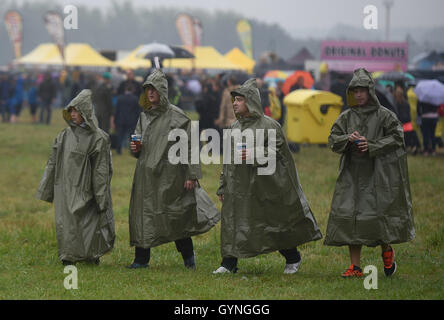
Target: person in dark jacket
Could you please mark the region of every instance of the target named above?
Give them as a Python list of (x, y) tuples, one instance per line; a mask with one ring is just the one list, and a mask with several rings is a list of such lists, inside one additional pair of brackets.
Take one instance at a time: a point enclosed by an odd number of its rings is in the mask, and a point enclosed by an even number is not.
[(122, 81), (119, 86), (117, 90), (117, 94), (119, 95), (123, 95), (125, 91), (125, 89), (128, 84), (132, 85), (135, 89), (134, 88), (136, 97), (137, 96), (140, 96), (141, 92), (141, 84), (136, 80), (135, 79), (134, 74), (132, 70), (127, 70), (126, 73), (126, 80)]
[(348, 109), (346, 102), (347, 102), (346, 93), (347, 89), (347, 85), (345, 81), (345, 75), (341, 74), (339, 74), (336, 79), (331, 86), (330, 89), (331, 92), (338, 95), (342, 98), (343, 104), (342, 109), (341, 107), (341, 112), (343, 112)]
[[(52, 108), (52, 104), (56, 97), (56, 85), (52, 79), (51, 75), (48, 71), (45, 75), (44, 79), (40, 85), (38, 89), (38, 95), (41, 103), (40, 104), (41, 111), (40, 112), (40, 124), (45, 122), (48, 126), (50, 124)], [(46, 118), (45, 116), (46, 113)]]
[(27, 94), (27, 99), (30, 109), (31, 116), (32, 118), (32, 122), (35, 123), (37, 122), (37, 118), (38, 98), (38, 89), (35, 76), (32, 76), (29, 78)]
[(138, 102), (139, 98), (135, 94), (135, 89), (131, 84), (127, 84), (124, 94), (117, 97), (116, 108), (114, 116), (114, 125), (116, 129), (117, 135), (117, 141), (116, 150), (118, 154), (121, 154), (121, 150), (135, 129), (141, 110)]
[(208, 80), (203, 86), (202, 97), (196, 101), (196, 109), (199, 114), (199, 127), (200, 131), (211, 128), (215, 128), (214, 121), (218, 118), (219, 112), (219, 103), (217, 93), (213, 89), (213, 84)]
[(6, 73), (0, 75), (0, 112), (2, 119), (3, 122), (7, 122), (7, 114), (6, 116), (8, 106), (9, 96), (10, 86), (11, 86), (10, 82)]
[(98, 86), (94, 92), (93, 96), (93, 100), (95, 105), (95, 110), (98, 121), (99, 127), (104, 131), (109, 134), (110, 129), (111, 119), (113, 112), (112, 98), (113, 90), (111, 83), (111, 76), (109, 72), (105, 72), (102, 76), (103, 82)]
[(417, 112), (420, 123), (421, 132), (423, 137), (423, 142), (424, 154), (425, 156), (432, 155), (432, 156), (436, 155), (436, 148), (435, 131), (437, 123), (439, 118), (438, 110), (439, 106), (423, 102), (418, 100), (417, 108)]

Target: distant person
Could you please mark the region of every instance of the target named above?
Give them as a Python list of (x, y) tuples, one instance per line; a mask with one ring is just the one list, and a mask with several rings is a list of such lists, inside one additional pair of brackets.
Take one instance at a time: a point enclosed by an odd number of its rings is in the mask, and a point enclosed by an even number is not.
[(38, 98), (38, 88), (36, 78), (35, 76), (31, 76), (29, 79), (28, 84), (29, 84), (27, 92), (27, 99), (30, 109), (31, 118), (32, 123), (37, 123), (37, 111), (39, 103)]
[(375, 84), (369, 72), (364, 69), (356, 69), (347, 91), (347, 104), (350, 108), (339, 115), (332, 127), (329, 139), (329, 144), (333, 152), (341, 154), (339, 174), (334, 191), (324, 244), (330, 246), (348, 246), (351, 264), (347, 270), (340, 275), (345, 278), (364, 276), (360, 265), (362, 245), (372, 247), (381, 246), (384, 274), (391, 277), (396, 271), (395, 252), (392, 245), (409, 241), (415, 237), (415, 233), (407, 163), (407, 156), (404, 145), (403, 130), (401, 124), (394, 113), (381, 106), (375, 92)]
[(7, 111), (9, 99), (10, 89), (11, 84), (8, 78), (9, 78), (7, 73), (4, 73), (0, 74), (0, 113), (3, 122), (7, 122)]
[(54, 142), (51, 155), (48, 161), (36, 195), (38, 199), (49, 202), (54, 202), (55, 211), (56, 231), (59, 258), (64, 265), (70, 265), (80, 261), (99, 264), (101, 256), (110, 251), (114, 245), (115, 236), (111, 192), (112, 163), (109, 136), (98, 127), (97, 120), (94, 114), (90, 90), (84, 90), (63, 109), (63, 117), (69, 126), (59, 133)]
[(219, 114), (219, 105), (220, 101), (218, 98), (217, 94), (214, 90), (213, 83), (208, 79), (203, 86), (203, 90), (202, 94), (200, 98), (196, 100), (196, 110), (199, 114), (199, 128), (201, 132), (206, 129), (215, 128), (214, 122), (217, 118)]
[(418, 117), (420, 121), (420, 126), (423, 139), (423, 154), (426, 156), (436, 156), (436, 145), (435, 132), (436, 128), (439, 118), (438, 110), (439, 106), (428, 103), (423, 102), (418, 99), (417, 107), (417, 111)]
[(127, 84), (127, 86), (125, 89), (125, 94), (121, 95), (117, 97), (115, 112), (114, 117), (114, 125), (116, 130), (117, 136), (117, 142), (116, 149), (118, 155), (122, 153), (121, 149), (128, 144), (131, 134), (134, 132), (140, 113), (142, 110), (138, 103), (139, 99), (135, 94), (135, 89), (131, 84)]
[(14, 77), (15, 78), (14, 89), (10, 102), (10, 112), (11, 116), (10, 121), (11, 123), (15, 123), (20, 115), (22, 108), (25, 96), (25, 80), (23, 76), (19, 74)]
[(330, 91), (335, 94), (341, 97), (342, 99), (343, 105), (341, 109), (341, 113), (348, 109), (347, 104), (347, 95), (346, 93), (347, 89), (347, 85), (345, 81), (345, 75), (341, 74), (339, 74), (336, 79), (332, 84), (330, 88)]
[(420, 144), (416, 132), (413, 128), (413, 125), (411, 119), (410, 105), (407, 99), (404, 82), (395, 82), (394, 96), (396, 107), (398, 111), (398, 117), (403, 127), (405, 144), (408, 151), (415, 155), (416, 155), (420, 148)]
[(51, 118), (52, 108), (52, 104), (55, 100), (57, 92), (57, 88), (55, 83), (52, 78), (50, 72), (45, 72), (44, 79), (41, 83), (38, 89), (38, 95), (40, 102), (40, 113), (39, 122), (42, 123), (50, 124)]
[(111, 119), (114, 113), (112, 101), (113, 93), (113, 88), (111, 84), (111, 75), (108, 71), (102, 74), (102, 80), (100, 84), (96, 88), (93, 92), (93, 100), (95, 107), (95, 111), (98, 121), (99, 127), (108, 134), (109, 134), (111, 123)]
[(132, 70), (128, 69), (126, 72), (126, 79), (120, 83), (119, 87), (117, 89), (117, 95), (123, 95), (126, 87), (127, 85), (131, 85), (134, 89), (135, 91), (135, 95), (138, 96), (141, 94), (141, 83), (138, 82), (135, 78), (134, 73)]
[(239, 87), (235, 78), (233, 76), (228, 78), (226, 82), (226, 86), (223, 92), (219, 109), (219, 114), (218, 118), (213, 122), (220, 130), (225, 129), (230, 127), (232, 123), (236, 120), (233, 109), (232, 105), (231, 96), (230, 92), (235, 89)]

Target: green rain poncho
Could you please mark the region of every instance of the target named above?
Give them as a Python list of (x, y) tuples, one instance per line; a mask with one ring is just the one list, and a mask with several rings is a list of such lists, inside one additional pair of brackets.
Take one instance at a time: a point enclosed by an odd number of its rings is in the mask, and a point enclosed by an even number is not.
[[(96, 118), (94, 114), (90, 90), (84, 90), (63, 109), (63, 116), (69, 126), (60, 132), (54, 142), (52, 152), (45, 169), (36, 197), (47, 202), (54, 202), (58, 251), (60, 260), (77, 261), (98, 259), (113, 248), (115, 237), (113, 212), (110, 186), (112, 174), (112, 163), (109, 136), (98, 128)], [(81, 114), (85, 121), (82, 126), (74, 124), (68, 111), (68, 107), (74, 107)]]
[[(405, 151), (402, 127), (395, 114), (379, 104), (375, 91), (375, 84), (369, 73), (364, 69), (356, 70), (347, 90), (347, 103), (351, 108), (341, 114), (332, 127), (329, 139), (329, 145), (333, 151), (341, 154), (338, 179), (335, 187), (325, 240), (325, 244), (334, 246), (349, 245), (360, 245), (375, 246), (383, 244), (394, 244), (408, 241), (414, 238), (415, 234), (407, 164), (407, 156)], [(362, 155), (358, 154), (358, 150), (356, 146), (348, 141), (349, 135), (355, 131), (368, 140), (369, 151)], [(365, 87), (369, 89), (370, 99), (367, 105), (363, 107), (358, 107), (351, 90), (356, 87)]]
[[(220, 185), (217, 195), (224, 195), (222, 210), (221, 231), (221, 251), (222, 257), (229, 257), (246, 258), (283, 249), (289, 249), (310, 241), (321, 239), (322, 235), (303, 192), (300, 183), (293, 158), (280, 125), (274, 120), (264, 115), (261, 104), (260, 96), (255, 79), (249, 79), (240, 88), (231, 92), (233, 96), (240, 95), (246, 98), (246, 104), (251, 116), (244, 118), (239, 117), (231, 126), (231, 130), (238, 129), (243, 130), (252, 129), (255, 133), (257, 129), (264, 129), (264, 149), (268, 150), (268, 128), (276, 131), (276, 169), (272, 175), (258, 175), (260, 164), (255, 160), (253, 164), (234, 164), (235, 142), (232, 137), (231, 152), (232, 160), (231, 164), (224, 164), (220, 180)], [(262, 148), (255, 143), (255, 149)]]
[[(168, 98), (168, 85), (165, 75), (157, 69), (147, 79), (143, 85), (144, 89), (140, 97), (139, 103), (144, 109), (139, 118), (135, 132), (142, 135), (142, 149), (136, 156), (138, 160), (136, 166), (131, 194), (129, 218), (130, 240), (130, 245), (143, 248), (149, 248), (173, 241), (204, 233), (211, 229), (220, 219), (220, 213), (201, 186), (187, 192), (184, 186), (186, 180), (201, 179), (200, 165), (186, 164), (171, 164), (168, 158), (168, 153), (171, 146), (177, 142), (168, 140), (168, 135), (172, 129), (182, 129), (186, 131), (190, 142), (191, 132), (191, 121), (181, 109), (169, 103)], [(146, 92), (149, 85), (154, 87), (160, 95), (160, 105), (153, 108), (147, 98)]]

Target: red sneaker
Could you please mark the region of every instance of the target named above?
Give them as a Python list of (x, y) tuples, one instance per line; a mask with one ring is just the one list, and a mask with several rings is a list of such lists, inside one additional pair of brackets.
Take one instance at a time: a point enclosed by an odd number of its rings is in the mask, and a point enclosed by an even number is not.
[(394, 262), (395, 253), (393, 248), (389, 248), (391, 249), (387, 251), (385, 251), (382, 253), (382, 257), (384, 265), (384, 272), (387, 277), (388, 277), (394, 274), (396, 271), (397, 266), (395, 260)]
[(356, 266), (352, 264), (345, 272), (341, 274), (341, 277), (346, 278), (358, 277), (362, 277), (363, 275), (361, 268)]

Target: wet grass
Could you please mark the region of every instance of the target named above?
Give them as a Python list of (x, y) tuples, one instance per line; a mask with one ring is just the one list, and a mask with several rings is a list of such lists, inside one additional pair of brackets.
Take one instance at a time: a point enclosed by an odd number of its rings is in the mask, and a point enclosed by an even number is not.
[[(128, 212), (131, 185), (136, 161), (126, 151), (122, 156), (113, 155), (114, 172), (112, 187), (117, 238), (114, 250), (102, 258), (100, 267), (78, 263), (78, 290), (64, 289), (64, 268), (58, 259), (53, 206), (33, 198), (40, 180), (55, 136), (66, 125), (55, 109), (52, 126), (30, 124), (26, 111), (19, 124), (0, 124), (0, 299), (232, 299), (442, 299), (444, 295), (444, 220), (442, 214), (444, 194), (444, 158), (409, 157), (409, 167), (417, 236), (412, 242), (395, 246), (399, 268), (395, 276), (388, 280), (383, 274), (379, 248), (364, 248), (362, 266), (375, 265), (378, 269), (378, 290), (365, 290), (362, 279), (343, 279), (338, 275), (349, 266), (348, 248), (325, 247), (322, 240), (299, 247), (304, 261), (298, 274), (291, 276), (283, 274), (284, 260), (277, 252), (239, 261), (239, 273), (233, 275), (215, 276), (210, 273), (220, 264), (220, 230), (218, 225), (206, 234), (194, 238), (197, 267), (195, 272), (184, 269), (182, 260), (173, 243), (166, 244), (152, 249), (152, 258), (148, 269), (131, 271), (124, 268), (133, 260), (134, 249), (129, 247)], [(294, 156), (303, 189), (324, 235), (340, 157), (326, 148), (307, 146)], [(203, 177), (201, 184), (220, 208), (216, 195), (221, 165), (203, 166)]]

